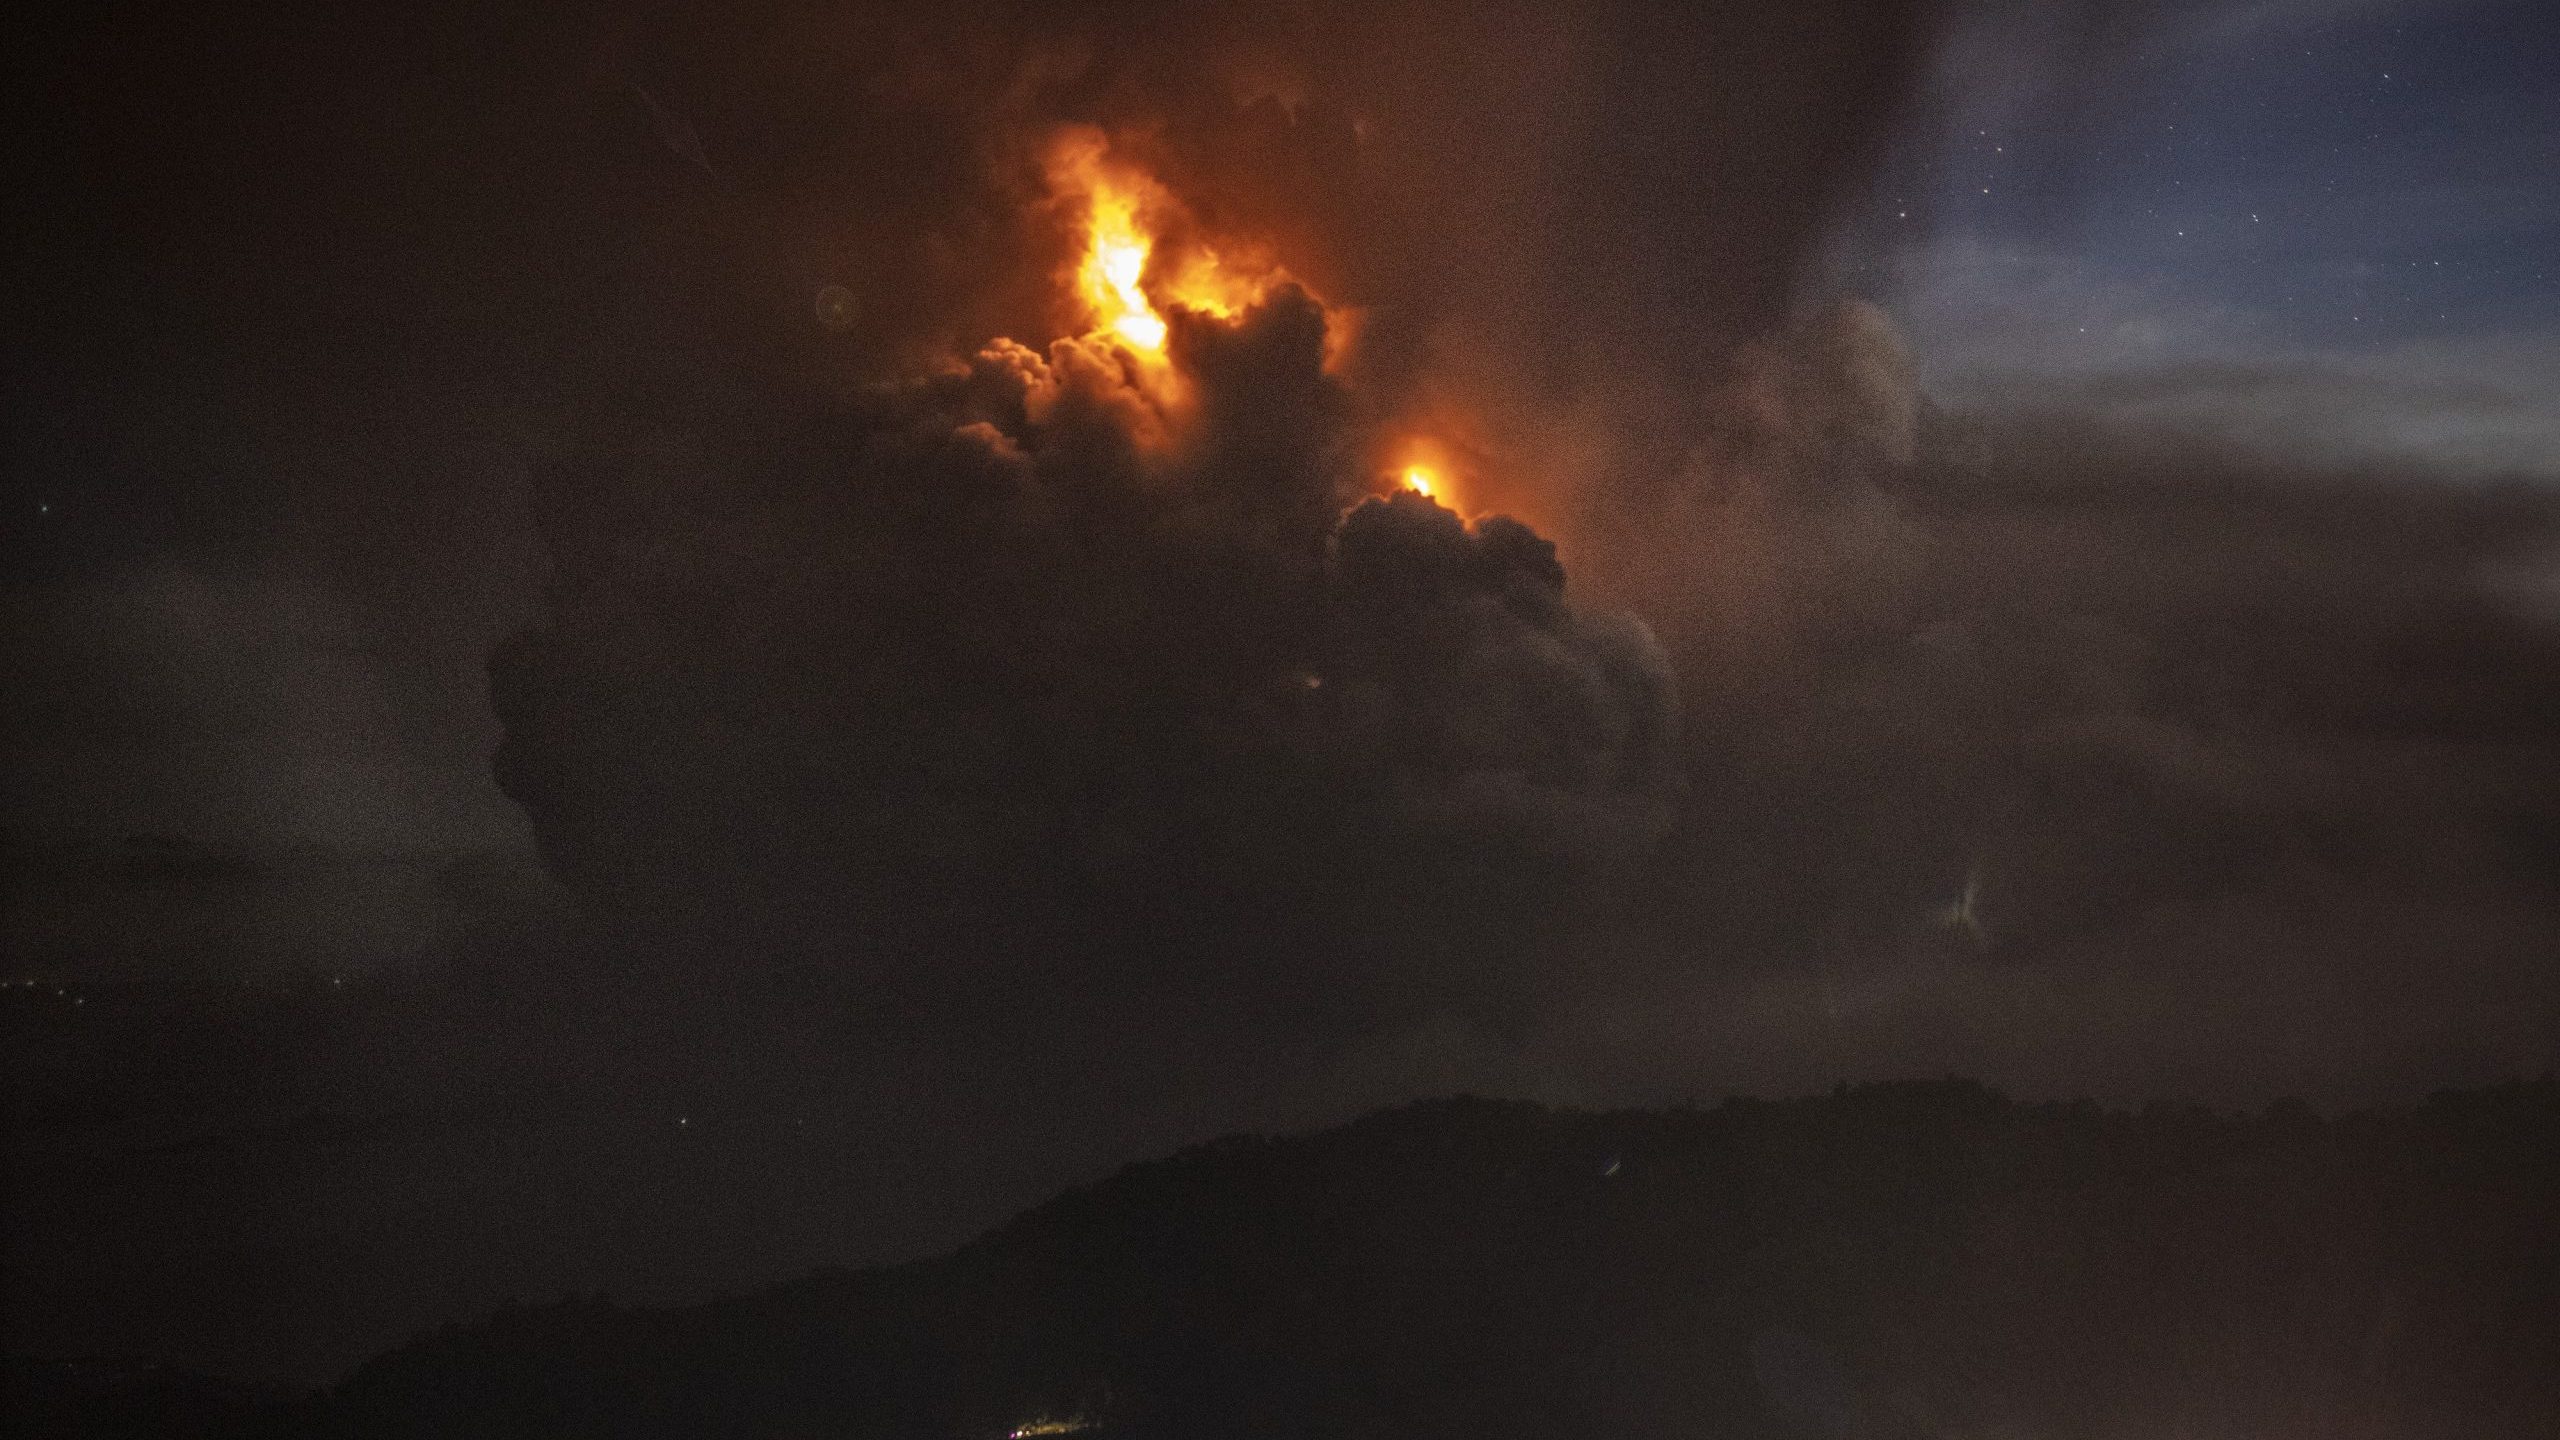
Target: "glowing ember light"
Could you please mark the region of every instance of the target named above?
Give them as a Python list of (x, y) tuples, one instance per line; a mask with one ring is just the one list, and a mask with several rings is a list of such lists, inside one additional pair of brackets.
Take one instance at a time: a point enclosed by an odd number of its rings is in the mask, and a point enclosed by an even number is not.
[(1009, 1440), (1030, 1440), (1035, 1437), (1081, 1433), (1096, 1428), (1094, 1422), (1080, 1418), (1053, 1419), (1043, 1418), (1017, 1427), (1009, 1432)]
[(1436, 476), (1428, 467), (1417, 465), (1409, 466), (1403, 471), (1402, 482), (1405, 487), (1427, 499), (1436, 498)]
[(1095, 313), (1098, 327), (1149, 353), (1162, 351), (1168, 328), (1140, 287), (1152, 250), (1152, 241), (1138, 224), (1136, 197), (1114, 189), (1098, 175), (1091, 196), (1090, 241), (1078, 278), (1082, 294)]
[[(1074, 290), (1091, 317), (1091, 333), (1116, 340), (1145, 362), (1165, 360), (1170, 324), (1161, 305), (1230, 322), (1257, 303), (1283, 274), (1251, 245), (1221, 253), (1193, 231), (1182, 204), (1149, 176), (1107, 158), (1108, 140), (1098, 132), (1079, 129), (1064, 133), (1050, 155), (1050, 181), (1062, 198), (1081, 203), (1084, 244), (1073, 275)], [(1164, 378), (1160, 367), (1150, 367), (1156, 381)]]

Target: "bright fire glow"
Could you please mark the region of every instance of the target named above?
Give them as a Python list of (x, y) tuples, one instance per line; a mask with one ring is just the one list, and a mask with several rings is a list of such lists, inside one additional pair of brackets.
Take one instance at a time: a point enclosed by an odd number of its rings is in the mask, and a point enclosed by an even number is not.
[(1402, 480), (1404, 487), (1426, 498), (1435, 498), (1437, 478), (1432, 470), (1424, 465), (1409, 466), (1403, 471)]
[(1261, 300), (1282, 273), (1250, 245), (1221, 254), (1194, 232), (1182, 204), (1148, 176), (1108, 159), (1108, 140), (1096, 131), (1076, 130), (1063, 135), (1050, 159), (1050, 178), (1060, 196), (1083, 203), (1084, 246), (1073, 277), (1077, 295), (1091, 315), (1092, 332), (1115, 339), (1144, 361), (1165, 360), (1170, 326), (1161, 305), (1231, 321)]
[(1091, 197), (1090, 236), (1087, 253), (1078, 273), (1083, 296), (1095, 313), (1098, 327), (1150, 354), (1162, 351), (1168, 327), (1140, 287), (1154, 243), (1138, 223), (1137, 197), (1115, 189), (1097, 175)]

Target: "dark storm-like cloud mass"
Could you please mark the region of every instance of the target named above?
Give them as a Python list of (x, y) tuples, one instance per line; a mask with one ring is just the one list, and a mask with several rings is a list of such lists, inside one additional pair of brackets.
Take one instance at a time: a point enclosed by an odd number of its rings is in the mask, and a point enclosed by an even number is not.
[(1645, 847), (1668, 819), (1672, 703), (1666, 666), (1640, 623), (1575, 610), (1550, 543), (1498, 516), (1471, 525), (1416, 495), (1364, 499), (1347, 395), (1322, 373), (1324, 316), (1303, 292), (1285, 287), (1234, 324), (1179, 321), (1172, 354), (1200, 388), (1190, 417), (1161, 415), (1117, 348), (1069, 339), (1043, 355), (1006, 342), (691, 483), (635, 465), (571, 467), (545, 486), (557, 624), (514, 640), (493, 666), (493, 695), (509, 730), (498, 774), (533, 817), (553, 868), (608, 913), (746, 927), (895, 985), (904, 970), (1067, 968), (1068, 982), (1170, 995), (1221, 986), (1297, 1004), (1382, 983), (1442, 985), (1448, 936), (1469, 935), (1497, 970), (1504, 937)]
[[(1636, 603), (1682, 657), (1696, 742), (1871, 763), (1876, 801), (1940, 789), (1948, 806), (1929, 831), (1997, 835), (2023, 814), (2159, 855), (2130, 869), (2189, 860), (2240, 884), (2233, 860), (2282, 867), (2312, 849), (2417, 876), (2429, 868), (2378, 838), (2402, 809), (2499, 831), (2504, 807), (2542, 809), (2555, 701), (2540, 663), (2552, 637), (2515, 579), (2547, 563), (2554, 508), (2538, 490), (2292, 463), (2214, 441), (2066, 419), (1988, 421), (1941, 414), (1918, 399), (1891, 331), (1870, 311), (1830, 315), (1743, 359), (1725, 410), (1734, 418), (1622, 532), (1594, 536), (1603, 556), (1637, 555)], [(2149, 804), (2200, 827), (2187, 844), (2116, 808)], [(2523, 860), (2523, 851), (2487, 842), (2458, 848), (2470, 860)], [(2241, 855), (2211, 860), (2204, 830), (2222, 830)]]
[[(1639, 625), (1565, 606), (1552, 546), (1507, 520), (1475, 527), (1409, 500), (1343, 513), (1378, 477), (1357, 473), (1449, 354), (1462, 374), (1568, 393), (1629, 379), (1672, 384), (1781, 312), (1793, 270), (1922, 39), (1922, 7), (1813, 7), (1778, 25), (1726, 6), (1677, 20), (1645, 8), (1304, 8), (1240, 28), (1182, 10), (966, 10), (940, 17), (787, 17), (760, 31), (678, 19), (617, 35), (603, 64), (690, 120), (726, 189), (678, 180), (709, 241), (707, 274), (801, 304), (826, 281), (853, 296), (858, 324), (778, 326), (759, 302), (700, 325), (724, 388), (744, 372), (767, 420), (705, 417), (690, 396), (669, 411), (719, 453), (641, 465), (567, 466), (543, 484), (556, 628), (511, 644), (494, 673), (510, 736), (499, 767), (565, 877), (626, 907), (691, 909), (715, 890), (785, 934), (841, 942), (844, 926), (776, 921), (809, 905), (883, 919), (866, 937), (1079, 913), (1083, 945), (1157, 957), (1251, 942), (1320, 977), (1415, 969), (1417, 1005), (1470, 972), (1517, 976), (1528, 937), (1581, 928), (1618, 901), (1671, 812), (1670, 682)], [(1308, 281), (1358, 339), (1338, 375), (1320, 368), (1316, 312), (1279, 304), (1242, 332), (1197, 326), (1180, 361), (1202, 390), (1174, 472), (1139, 455), (1155, 426), (1099, 353), (997, 347), (932, 383), (908, 381), (1003, 334), (1046, 337), (1087, 323), (1058, 281), (1078, 241), (1043, 172), (1060, 124), (1090, 124), (1182, 198), (1202, 242), (1266, 250)], [(674, 710), (718, 700), (721, 730), (669, 719), (645, 700), (692, 653), (719, 654)], [(742, 639), (712, 606), (793, 617), (800, 633)], [(980, 963), (1058, 940), (962, 944)], [(644, 146), (626, 158), (667, 178), (670, 153)], [(832, 690), (827, 713), (775, 719)], [(1427, 77), (1390, 57), (1431, 54)]]
[(1815, 324), (1740, 365), (1735, 430), (1711, 439), (1645, 528), (1593, 537), (1600, 558), (1632, 553), (1644, 566), (1620, 593), (1660, 634), (1680, 670), (1690, 787), (1664, 906), (1692, 917), (1687, 951), (1703, 965), (1778, 962), (1795, 975), (1749, 987), (1736, 1020), (1731, 988), (1702, 984), (1688, 1012), (1712, 1039), (1648, 1026), (1657, 1043), (1702, 1055), (1803, 1046), (1829, 1063), (1961, 1064), (2051, 1085), (2233, 1087), (2253, 1073), (2307, 1088), (2405, 1085), (2419, 1076), (2530, 1070), (2552, 1052), (2555, 1006), (2540, 960), (2559, 939), (2550, 834), (2560, 803), (2559, 638), (2529, 576), (2549, 574), (2556, 506), (2537, 488), (2288, 460), (2230, 444), (2085, 420), (1979, 420), (1940, 414), (1893, 385), (1899, 353), (1877, 320), (1842, 317)]
[[(2084, 423), (1972, 422), (1933, 411), (1890, 324), (1866, 307), (1733, 309), (1703, 330), (1666, 282), (1655, 334), (1598, 317), (1573, 337), (1520, 315), (1495, 319), (1469, 284), (1412, 290), (1434, 317), (1401, 332), (1394, 250), (1420, 215), (1479, 221), (1455, 252), (1525, 232), (1497, 196), (1452, 200), (1445, 177), (1370, 211), (1417, 153), (1370, 141), (1343, 79), (1242, 91), (1146, 79), (1151, 44), (1225, 60), (1273, 53), (1180, 26), (1151, 41), (1102, 25), (1027, 44), (908, 36), (903, 56), (969, 55), (971, 76), (1016, 75), (982, 110), (949, 107), (978, 165), (916, 205), (979, 207), (975, 284), (920, 283), (901, 299), (920, 319), (864, 389), (837, 380), (820, 420), (791, 405), (651, 458), (567, 467), (543, 483), (555, 623), (510, 643), (495, 667), (504, 784), (536, 820), (555, 869), (609, 915), (757, 936), (921, 1004), (952, 974), (1324, 1018), (1334, 1034), (1416, 1025), (1562, 1086), (1708, 1072), (1817, 1080), (1855, 1047), (1905, 1066), (1965, 1063), (2029, 1083), (2125, 1088), (2154, 1061), (2197, 1089), (2344, 1086), (2525, 1064), (2551, 1039), (2551, 998), (2526, 961), (2550, 941), (2554, 739), (2548, 621), (2531, 613), (2552, 515), (2535, 493), (2270, 461), (2257, 449)], [(1338, 373), (1322, 366), (1322, 311), (1286, 291), (1244, 325), (1189, 324), (1175, 346), (1202, 389), (1176, 440), (1099, 345), (994, 346), (938, 370), (924, 358), (1012, 293), (1024, 334), (1057, 333), (1070, 218), (1037, 192), (1031, 156), (1060, 120), (1110, 124), (1222, 240), (1260, 225), (1291, 265), (1374, 307)], [(1453, 368), (1498, 396), (1613, 431), (1584, 463), (1487, 482), (1554, 518), (1563, 553), (1526, 527), (1363, 494), (1365, 460), (1450, 336), (1508, 340)], [(1802, 250), (1811, 225), (1708, 216), (1710, 237), (1663, 275), (1732, 274), (1746, 297), (1784, 293), (1769, 257)], [(2271, 1026), (2290, 1036), (2264, 1075), (2240, 1036)], [(2413, 1006), (2395, 975), (2436, 965), (2448, 982)], [(1621, 29), (1603, 13), (1586, 59), (1607, 73)], [(1607, 289), (1654, 241), (1604, 253)], [(1592, 353), (1619, 366), (1594, 405)]]
[[(2538, 492), (2319, 470), (2209, 444), (2067, 423), (1986, 425), (1929, 410), (1889, 327), (1871, 310), (1837, 309), (1736, 354), (1685, 467), (1617, 492), (1580, 547), (1647, 627), (1566, 606), (1553, 548), (1516, 524), (1459, 518), (1410, 496), (1351, 504), (1358, 472), (1329, 466), (1356, 404), (1320, 371), (1315, 311), (1288, 292), (1238, 330), (1201, 323), (1176, 344), (1212, 383), (1177, 461), (1149, 462), (1131, 439), (1144, 405), (1093, 346), (997, 347), (943, 376), (882, 393), (860, 418), (695, 487), (720, 514), (762, 514), (764, 529), (708, 560), (718, 515), (640, 514), (677, 488), (634, 471), (554, 483), (561, 624), (501, 658), (508, 783), (609, 914), (673, 903), (779, 928), (855, 982), (923, 1006), (961, 973), (1185, 1007), (1199, 1026), (1406, 1037), (1348, 1055), (1345, 1085), (1395, 1087), (1402, 1071), (1549, 1087), (1674, 1085), (1701, 1074), (1796, 1085), (1842, 1065), (1969, 1066), (2043, 1088), (2359, 1091), (2529, 1067), (2551, 1047), (2552, 822), (2560, 807), (2552, 628), (2525, 578), (2549, 567), (2553, 508)], [(1237, 439), (1239, 394), (1290, 418)], [(596, 782), (621, 815), (593, 824), (568, 797)]]
[[(1059, 122), (1097, 123), (1187, 200), (1208, 233), (1265, 244), (1362, 327), (1362, 387), (1382, 405), (1454, 353), (1591, 385), (1629, 364), (1682, 365), (1781, 311), (1798, 256), (1917, 53), (1923, 5), (1821, 4), (1774, 25), (1741, 7), (1287, 4), (1241, 17), (1189, 4), (659, 5), (547, 8), (441, 0), (424, 6), (267, 4), (229, 15), (147, 6), (115, 20), (30, 16), (12, 36), (8, 149), (22, 202), (9, 221), (13, 288), (4, 359), (22, 424), (10, 427), (9, 603), (26, 614), (59, 613), (174, 570), (349, 614), (354, 645), (381, 659), (392, 727), (439, 792), (390, 819), (408, 846), (521, 843), (477, 761), (490, 741), (475, 661), (534, 604), (522, 476), (545, 461), (653, 427), (708, 432), (777, 397), (835, 399), (1009, 334), (1036, 344), (1081, 326), (1054, 282), (1068, 239), (1041, 183), (1039, 145)], [(196, 764), (180, 788), (261, 789), (246, 769)], [(182, 829), (193, 817), (161, 813), (137, 828)]]

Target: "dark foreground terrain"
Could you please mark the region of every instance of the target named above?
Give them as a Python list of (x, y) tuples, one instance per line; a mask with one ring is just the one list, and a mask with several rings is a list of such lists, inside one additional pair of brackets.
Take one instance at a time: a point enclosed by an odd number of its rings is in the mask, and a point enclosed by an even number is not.
[(1313, 1436), (2321, 1436), (2551, 1436), (2560, 1430), (2560, 1086), (2549, 1079), (2335, 1118), (2282, 1104), (2261, 1115), (2018, 1104), (1966, 1081), (1873, 1086), (1805, 1100), (1599, 1116), (1469, 1099), (1413, 1105), (1305, 1138), (1221, 1140), (1065, 1195), (945, 1259), (816, 1277), (759, 1295), (669, 1311), (570, 1300), (423, 1337), (365, 1364), (325, 1394), (277, 1395), (135, 1365), (14, 1364), (11, 1402), (29, 1433), (345, 1436)]

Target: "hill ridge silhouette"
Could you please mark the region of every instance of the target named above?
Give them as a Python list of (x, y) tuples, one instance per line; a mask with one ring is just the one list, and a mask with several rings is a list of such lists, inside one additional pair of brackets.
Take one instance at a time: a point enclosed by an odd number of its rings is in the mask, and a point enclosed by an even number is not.
[(1407, 1103), (1313, 1133), (1222, 1136), (1060, 1193), (943, 1257), (872, 1269), (823, 1272), (758, 1293), (658, 1311), (587, 1298), (520, 1307), (415, 1338), (298, 1404), (262, 1406), (227, 1433), (311, 1436), (1034, 1435), (1898, 1436), (2288, 1433), (2488, 1436), (2560, 1434), (2560, 1148), (2560, 1085), (2547, 1078), (2330, 1117), (2286, 1101), (2257, 1112), (2024, 1101), (1956, 1078), (1844, 1086), (1818, 1097), (1598, 1113), (1466, 1096)]

